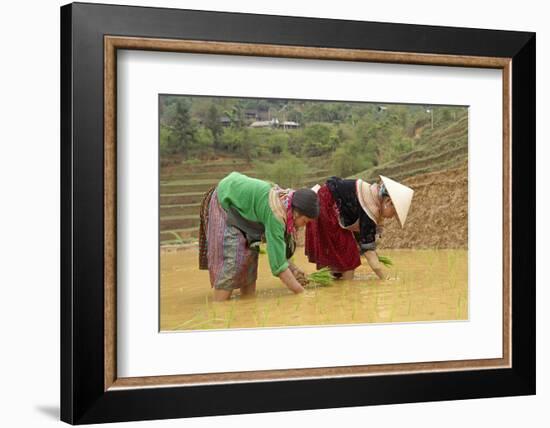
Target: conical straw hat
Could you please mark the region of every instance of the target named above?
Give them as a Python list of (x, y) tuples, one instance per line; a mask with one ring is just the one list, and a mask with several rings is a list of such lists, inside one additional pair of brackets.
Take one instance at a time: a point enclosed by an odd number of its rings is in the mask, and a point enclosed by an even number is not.
[(400, 225), (403, 229), (408, 213), (414, 192), (414, 190), (387, 177), (380, 175), (381, 180), (385, 186), (395, 208)]

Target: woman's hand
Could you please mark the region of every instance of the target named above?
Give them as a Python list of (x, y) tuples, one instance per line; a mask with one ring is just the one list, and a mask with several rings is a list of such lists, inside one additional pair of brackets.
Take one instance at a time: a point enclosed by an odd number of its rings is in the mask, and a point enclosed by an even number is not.
[(292, 272), (290, 268), (288, 268), (282, 272), (278, 275), (281, 280), (285, 285), (288, 288), (292, 291), (297, 294), (303, 292), (304, 290), (303, 286), (298, 281)]
[(303, 270), (302, 270), (293, 263), (289, 261), (289, 268), (292, 273), (297, 281), (303, 286), (306, 286), (309, 282)]
[(369, 265), (379, 278), (383, 280), (388, 279), (388, 277), (385, 272), (382, 264), (379, 260), (376, 251), (372, 250), (367, 250), (364, 255)]

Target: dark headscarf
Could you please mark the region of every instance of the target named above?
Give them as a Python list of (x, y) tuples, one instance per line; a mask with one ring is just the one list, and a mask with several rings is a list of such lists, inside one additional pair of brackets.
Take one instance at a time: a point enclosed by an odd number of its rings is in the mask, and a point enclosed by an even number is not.
[(310, 218), (314, 219), (318, 217), (320, 212), (318, 197), (316, 193), (312, 190), (308, 188), (303, 188), (295, 191), (295, 192), (292, 198), (292, 207), (299, 211), (302, 214)]

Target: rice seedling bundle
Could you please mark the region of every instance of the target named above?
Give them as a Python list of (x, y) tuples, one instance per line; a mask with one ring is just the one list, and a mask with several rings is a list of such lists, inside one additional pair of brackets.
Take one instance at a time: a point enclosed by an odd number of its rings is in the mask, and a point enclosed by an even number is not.
[(332, 273), (328, 267), (325, 267), (307, 276), (307, 279), (310, 284), (321, 286), (327, 286), (331, 285), (334, 280)]
[(388, 268), (393, 266), (393, 262), (390, 257), (384, 256), (378, 256), (379, 261), (386, 267)]

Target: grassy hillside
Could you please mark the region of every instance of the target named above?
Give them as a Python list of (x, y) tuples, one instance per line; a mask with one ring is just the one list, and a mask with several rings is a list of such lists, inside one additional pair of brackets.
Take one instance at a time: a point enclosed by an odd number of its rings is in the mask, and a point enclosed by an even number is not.
[[(427, 121), (425, 108), (391, 105), (379, 111), (372, 105), (347, 106), (339, 104), (325, 106), (341, 113), (350, 109), (359, 113), (324, 122), (315, 122), (313, 115), (303, 128), (291, 130), (275, 129), (257, 129), (235, 126), (216, 130), (216, 140), (207, 129), (208, 117), (201, 119), (194, 109), (199, 105), (195, 103), (189, 111), (186, 106), (173, 104), (171, 114), (165, 113), (166, 126), (179, 126), (188, 133), (161, 136), (160, 207), (160, 245), (180, 244), (195, 241), (198, 235), (200, 203), (205, 192), (230, 172), (239, 171), (251, 176), (276, 182), (282, 186), (296, 188), (321, 184), (331, 175), (349, 176), (375, 182), (381, 173), (399, 181), (425, 174), (467, 166), (468, 144), (468, 117), (465, 108), (433, 107), (435, 122)], [(317, 108), (314, 104), (295, 105), (299, 112), (303, 108)], [(203, 110), (209, 105), (202, 98)], [(174, 150), (179, 144), (186, 149)], [(166, 132), (173, 128), (167, 127)]]
[(414, 150), (398, 157), (390, 162), (374, 167), (353, 175), (352, 178), (361, 178), (369, 182), (376, 181), (380, 174), (387, 176), (398, 181), (416, 175), (439, 171), (466, 165), (468, 157), (468, 119), (467, 115), (445, 127), (437, 128), (433, 130), (424, 128), (416, 139)]

